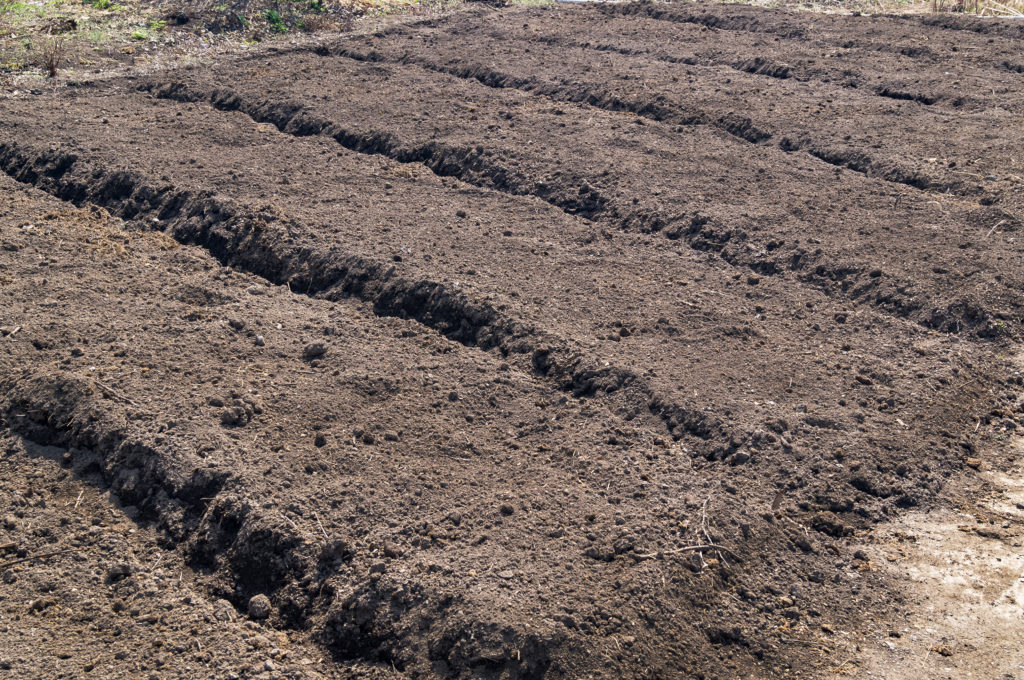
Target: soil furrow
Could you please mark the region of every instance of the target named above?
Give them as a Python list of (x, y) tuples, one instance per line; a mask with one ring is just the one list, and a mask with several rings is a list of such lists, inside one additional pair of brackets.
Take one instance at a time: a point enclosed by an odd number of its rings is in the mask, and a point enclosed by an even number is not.
[[(40, 167), (20, 160), (18, 167), (42, 186), (55, 185), (47, 173), (64, 178), (56, 190), (116, 206), (120, 213), (152, 227), (150, 213), (190, 240), (199, 236), (215, 255), (288, 283), (298, 292), (320, 290), (324, 296), (355, 294), (402, 311), (462, 340), (476, 336), (475, 344), (498, 348), (492, 310), (526, 328), (553, 329), (572, 346), (563, 357), (528, 334), (507, 339), (509, 360), (529, 372), (546, 369), (562, 388), (596, 396), (596, 402), (654, 433), (669, 428), (690, 457), (723, 459), (736, 466), (785, 459), (803, 447), (855, 446), (866, 456), (880, 446), (911, 451), (923, 446), (955, 457), (957, 449), (929, 434), (927, 413), (937, 412), (944, 382), (913, 389), (915, 371), (927, 355), (889, 348), (888, 335), (927, 338), (927, 331), (794, 284), (785, 277), (742, 276), (717, 256), (701, 255), (670, 239), (610, 234), (531, 198), (507, 196), (416, 174), (415, 166), (343, 151), (328, 136), (293, 137), (241, 114), (133, 95), (111, 98), (84, 96), (74, 103), (82, 119), (59, 134), (78, 160), (43, 151)], [(877, 403), (883, 422), (894, 409), (905, 422), (921, 423), (922, 432), (887, 431), (881, 440), (869, 434), (863, 414), (835, 419), (833, 396), (851, 388), (865, 394), (852, 409)], [(935, 483), (927, 472), (908, 484), (888, 468), (876, 482), (851, 475), (849, 489), (869, 489), (883, 504), (916, 502), (918, 485)], [(792, 367), (805, 363), (806, 338), (838, 333), (844, 340), (826, 351), (841, 368), (812, 382), (795, 380)], [(896, 351), (902, 366), (879, 387), (874, 379), (853, 380), (853, 374), (890, 361)], [(9, 118), (21, 140), (54, 133), (34, 120)], [(182, 156), (179, 139), (186, 131), (203, 151)], [(481, 303), (467, 325), (460, 294)], [(826, 507), (855, 508), (821, 491)], [(422, 213), (428, 204), (451, 206), (447, 215)], [(892, 283), (885, 276), (869, 277), (880, 294)], [(122, 159), (133, 155), (134, 170), (117, 170)], [(768, 338), (788, 338), (767, 352)], [(449, 281), (442, 286), (416, 287), (423, 281)], [(99, 118), (120, 111), (110, 127)], [(380, 274), (389, 258), (396, 275)], [(134, 151), (138, 139), (145, 139), (146, 154)], [(786, 478), (784, 462), (771, 475)], [(806, 423), (788, 434), (788, 422)], [(370, 262), (364, 273), (351, 262)]]
[[(820, 83), (825, 91), (834, 96), (844, 89), (874, 92), (878, 97), (915, 102), (926, 106), (941, 105), (955, 111), (978, 110), (991, 106), (1005, 107), (1012, 104), (1006, 97), (973, 100), (960, 92), (944, 92), (950, 80), (949, 72), (933, 75), (911, 65), (903, 69), (894, 68), (893, 56), (875, 57), (876, 65), (864, 58), (855, 66), (848, 59), (836, 60), (835, 64), (822, 64), (817, 52), (806, 47), (800, 52), (780, 53), (770, 60), (758, 54), (764, 48), (759, 44), (744, 45), (733, 42), (725, 46), (699, 33), (665, 36), (664, 44), (655, 44), (637, 37), (637, 26), (620, 26), (621, 36), (606, 22), (580, 22), (574, 24), (574, 33), (566, 35), (556, 31), (532, 33), (531, 39), (548, 45), (608, 52), (669, 63), (709, 68), (726, 67), (743, 73), (780, 80)], [(957, 75), (961, 78), (985, 79), (985, 85), (993, 85), (989, 70), (981, 76), (973, 72)], [(883, 77), (898, 80), (913, 79), (913, 83), (897, 84), (879, 84), (872, 82)], [(877, 75), (872, 70), (873, 65), (879, 70), (896, 70), (898, 75)], [(935, 87), (942, 95), (925, 93)], [(993, 68), (1007, 68), (1002, 64), (993, 63)], [(500, 31), (493, 37), (504, 38)]]
[[(241, 111), (257, 122), (274, 124), (280, 131), (297, 136), (323, 134), (332, 138), (345, 148), (358, 153), (385, 156), (401, 163), (420, 163), (440, 177), (455, 177), (464, 182), (516, 196), (534, 196), (572, 215), (588, 219), (597, 219), (609, 213), (612, 220), (628, 220), (603, 197), (575, 190), (586, 182), (585, 178), (568, 177), (561, 179), (561, 186), (547, 185), (485, 155), (475, 146), (453, 146), (434, 140), (417, 144), (388, 132), (347, 127), (337, 121), (313, 116), (301, 102), (265, 100), (254, 101), (229, 88), (200, 90), (180, 81), (168, 82), (148, 82), (139, 86), (140, 91), (152, 93), (156, 97), (181, 102), (204, 102), (224, 111)], [(641, 224), (648, 230), (657, 231), (661, 225)], [(652, 222), (665, 219), (659, 216), (650, 218)], [(573, 192), (557, 191), (571, 186)]]
[[(679, 668), (711, 668), (733, 659), (786, 657), (794, 643), (778, 642), (767, 625), (732, 626), (733, 617), (761, 621), (762, 582), (848, 597), (854, 579), (823, 585), (819, 576), (835, 569), (830, 551), (795, 552), (784, 574), (760, 558), (766, 547), (801, 539), (799, 530), (745, 511), (753, 499), (768, 507), (770, 490), (734, 499), (734, 485), (758, 479), (752, 467), (725, 468), (688, 460), (587, 400), (569, 400), (527, 373), (500, 368), (496, 357), (418, 333), (416, 323), (376, 316), (355, 300), (319, 301), (215, 264), (208, 254), (154, 232), (132, 230), (97, 208), (77, 210), (46, 204), (25, 214), (32, 223), (3, 218), (4, 300), (21, 300), (6, 317), (24, 330), (4, 328), (0, 406), (6, 426), (36, 442), (64, 446), (71, 471), (111, 491), (140, 521), (153, 523), (168, 547), (178, 546), (209, 592), (253, 613), (250, 598), (266, 598), (265, 614), (251, 614), (255, 622), (306, 630), (334, 653), (334, 661), (383, 665), (391, 676), (503, 674), (519, 677), (643, 677), (613, 652), (626, 646), (667, 676)], [(722, 545), (719, 555), (682, 550), (698, 537)], [(733, 604), (713, 606), (723, 587), (750, 593)], [(820, 514), (818, 524), (842, 535), (847, 525)], [(44, 289), (66, 308), (25, 294)], [(326, 348), (313, 359), (304, 348), (312, 338)], [(111, 586), (135, 572), (111, 571)], [(823, 533), (814, 546), (842, 540)], [(680, 527), (688, 516), (698, 521), (691, 530)]]
[[(843, 195), (858, 192), (857, 205), (877, 204), (880, 188), (870, 180), (856, 186), (816, 166), (792, 162), (788, 138), (782, 146), (783, 154), (764, 148), (740, 170), (730, 160), (712, 170), (705, 157), (697, 164), (684, 148), (725, 158), (736, 148), (697, 128), (682, 136), (668, 124), (629, 125), (628, 135), (617, 131), (630, 121), (584, 108), (537, 110), (512, 94), (502, 95), (501, 105), (480, 106), (487, 90), (400, 66), (325, 64), (310, 54), (293, 56), (279, 63), (280, 73), (296, 70), (311, 75), (281, 80), (269, 74), (277, 100), (225, 85), (240, 78), (228, 73), (204, 73), (186, 87), (180, 79), (150, 81), (141, 87), (165, 98), (208, 101), (225, 110), (241, 110), (256, 120), (271, 123), (292, 135), (321, 133), (356, 151), (381, 154), (405, 162), (423, 162), (435, 172), (505, 193), (538, 197), (570, 213), (607, 223), (626, 232), (656, 232), (700, 252), (714, 252), (733, 265), (771, 276), (788, 273), (835, 296), (874, 303), (881, 309), (930, 327), (958, 332), (965, 328), (991, 335), (990, 326), (1016, 318), (1010, 309), (980, 311), (974, 304), (916, 297), (923, 281), (955, 269), (965, 253), (958, 242), (945, 245), (948, 265), (923, 265), (909, 252), (898, 271), (878, 271), (876, 254), (862, 256), (844, 246), (832, 254), (800, 248), (786, 233), (797, 233), (792, 221), (806, 219), (803, 209), (792, 206), (786, 222), (764, 211), (765, 204), (749, 193), (750, 184), (799, 182), (811, 196), (823, 185), (843, 186)], [(867, 219), (885, 231), (905, 229), (938, 204), (926, 195), (914, 198), (892, 193), (888, 206), (872, 205), (863, 218), (848, 216), (833, 238), (848, 240), (853, 226), (866, 237), (862, 248), (874, 249), (863, 225)], [(834, 165), (869, 172), (900, 173), (887, 162), (880, 171), (877, 162), (857, 149), (838, 145), (812, 149), (812, 155)], [(958, 209), (952, 220), (959, 227), (980, 220), (986, 233), (995, 225), (1017, 225), (1016, 219), (998, 209)], [(438, 114), (432, 136), (423, 135), (423, 121), (402, 102), (423, 97), (422, 88), (428, 84), (447, 94), (432, 94)], [(621, 166), (665, 180), (653, 201), (648, 186), (617, 170)], [(364, 86), (373, 88), (374, 97), (390, 111), (382, 115), (376, 103), (353, 104), (354, 93)], [(321, 84), (330, 94), (307, 101), (298, 100), (309, 79)], [(616, 157), (594, 151), (588, 142), (576, 141), (581, 134), (614, 146)], [(533, 139), (549, 130), (560, 138), (554, 149), (536, 149)], [(719, 184), (690, 187), (687, 179), (701, 173), (718, 173)], [(1006, 270), (1000, 285), (1016, 286), (1016, 276)], [(916, 173), (901, 178), (908, 184), (925, 184)], [(561, 129), (571, 124), (580, 130), (566, 137)], [(263, 64), (242, 67), (242, 71), (266, 70)], [(807, 209), (828, 210), (829, 201)], [(1004, 246), (994, 242), (983, 247), (1000, 250)], [(1007, 291), (1007, 304), (1017, 297)]]
[(945, 30), (976, 33), (988, 36), (994, 35), (1014, 40), (1024, 40), (1024, 28), (1019, 21), (1010, 20), (1000, 17), (990, 17), (986, 18), (949, 14), (938, 14), (934, 15), (901, 15), (896, 17), (897, 20), (921, 24), (930, 28), (940, 28)]
[(993, 18), (989, 20), (946, 14), (932, 15), (889, 15), (866, 17), (852, 17), (823, 15), (806, 16), (801, 12), (765, 12), (762, 8), (706, 5), (695, 11), (691, 6), (672, 3), (637, 3), (604, 3), (597, 8), (606, 15), (631, 17), (642, 16), (661, 21), (694, 25), (716, 30), (774, 35), (787, 42), (823, 41), (842, 47), (895, 53), (917, 59), (949, 59), (957, 55), (920, 44), (944, 39), (929, 28), (950, 29), (944, 41), (951, 45), (961, 43), (963, 38), (955, 33), (965, 31), (1001, 37), (1012, 41), (1024, 38), (1024, 31), (1012, 22)]
[[(530, 633), (531, 622), (493, 624), (483, 612), (450, 611), (454, 607), (471, 605), (455, 591), (393, 577), (371, 567), (367, 555), (355, 555), (355, 546), (343, 538), (321, 541), (314, 531), (300, 530), (277, 510), (265, 512), (245, 492), (253, 482), (214, 467), (201, 457), (174, 455), (161, 437), (115, 421), (117, 413), (95, 398), (105, 390), (76, 377), (22, 377), (0, 383), (0, 415), (11, 430), (37, 444), (75, 450), (71, 463), (93, 475), (97, 470), (121, 503), (136, 509), (140, 520), (153, 523), (168, 547), (180, 547), (192, 569), (217, 575), (210, 594), (227, 599), (244, 613), (252, 596), (268, 596), (276, 610), (275, 621), (280, 627), (306, 630), (340, 660), (384, 664), (401, 675), (424, 662), (413, 660), (416, 654), (428, 654), (427, 664), (443, 662), (455, 673), (503, 672), (524, 678), (546, 678), (556, 654), (564, 665), (576, 665), (578, 652), (564, 647), (564, 636)], [(444, 617), (433, 637), (439, 640), (427, 647), (415, 638), (439, 615)], [(126, 420), (149, 420), (154, 415), (129, 408)], [(466, 648), (490, 650), (489, 658), (464, 652)]]
[[(685, 126), (708, 125), (754, 145), (770, 141), (778, 136), (745, 115), (732, 112), (717, 114), (698, 108), (646, 99), (627, 98), (612, 93), (599, 86), (581, 85), (574, 81), (544, 82), (532, 77), (517, 77), (506, 72), (477, 64), (439, 63), (430, 57), (406, 54), (395, 59), (375, 50), (366, 51), (340, 46), (333, 54), (368, 62), (380, 62), (416, 65), (460, 78), (471, 79), (491, 88), (512, 88), (560, 101), (585, 104), (615, 112), (628, 112), (659, 122)], [(917, 189), (941, 192), (974, 193), (974, 188), (961, 189), (962, 181), (945, 182), (924, 172), (916, 166), (893, 160), (875, 158), (861, 147), (851, 146), (840, 151), (825, 151), (830, 145), (810, 136), (784, 137), (775, 142), (780, 149), (790, 152), (802, 151), (826, 163)]]
[(214, 196), (195, 195), (166, 186), (147, 184), (145, 179), (126, 172), (81, 166), (73, 155), (59, 151), (34, 154), (0, 142), (0, 169), (16, 179), (43, 189), (57, 197), (80, 205), (86, 202), (108, 208), (126, 219), (159, 221), (178, 241), (200, 245), (221, 261), (310, 296), (355, 296), (372, 303), (377, 314), (414, 319), (458, 342), (486, 350), (497, 348), (504, 354), (528, 355), (533, 369), (579, 397), (620, 392), (628, 403), (645, 403), (677, 439), (685, 435), (707, 442), (700, 454), (708, 458), (725, 458), (739, 447), (719, 419), (703, 411), (675, 405), (669, 397), (658, 394), (644, 377), (623, 367), (604, 365), (569, 348), (564, 341), (502, 314), (486, 303), (471, 300), (456, 287), (427, 280), (409, 280), (400, 275), (395, 266), (354, 255), (318, 258), (299, 248), (282, 248), (276, 238), (285, 227)]
[[(1008, 537), (1014, 527), (981, 503), (994, 470), (1015, 465), (1024, 418), (1019, 340), (1024, 334), (1024, 182), (1015, 125), (1021, 109), (1013, 39), (883, 18), (816, 16), (737, 6), (474, 8), (369, 34), (262, 44), (216, 62), (64, 87), (14, 93), (0, 101), (0, 581), (0, 676), (287, 677), (296, 680), (386, 680), (390, 678), (665, 678), (816, 677), (914, 655), (913, 668), (936, 670), (985, 656), (931, 630), (905, 575), (907, 518), (952, 510), (984, 513), (965, 529)], [(650, 18), (661, 11), (693, 16), (690, 22)], [(1020, 613), (1000, 592), (994, 611)], [(941, 642), (954, 656), (916, 654)], [(887, 639), (882, 657), (865, 651)]]
[[(986, 184), (981, 178), (994, 177), (1020, 183), (1012, 140), (1000, 137), (983, 160), (971, 151), (971, 137), (1002, 129), (1009, 112), (1004, 109), (1016, 88), (1010, 81), (993, 88), (992, 78), (1002, 71), (958, 75), (948, 96), (953, 108), (922, 105), (922, 101), (937, 101), (937, 95), (915, 84), (913, 72), (881, 80), (865, 75), (863, 86), (852, 88), (786, 79), (778, 86), (764, 84), (759, 76), (737, 75), (733, 68), (690, 66), (681, 58), (672, 69), (654, 68), (648, 55), (637, 52), (664, 53), (663, 43), (676, 44), (670, 35), (660, 41), (656, 31), (639, 35), (622, 29), (628, 54), (602, 53), (589, 57), (578, 49), (535, 40), (537, 36), (553, 35), (564, 41), (589, 42), (585, 38), (600, 34), (599, 22), (563, 21), (560, 10), (508, 14), (496, 20), (470, 16), (448, 23), (445, 35), (425, 29), (367, 39), (365, 48), (341, 44), (340, 52), (359, 59), (411, 63), (497, 87), (514, 88), (567, 101), (580, 102), (678, 124), (708, 124), (754, 144), (770, 140), (787, 150), (803, 150), (844, 167), (913, 187), (954, 193), (966, 199), (989, 203), (1000, 198), (988, 195), (993, 188), (1017, 202), (1012, 187)], [(481, 32), (489, 37), (468, 57), (456, 47), (464, 38)], [(970, 112), (970, 96), (992, 89), (992, 109)], [(883, 146), (863, 129), (888, 130)], [(953, 124), (965, 134), (951, 139), (941, 132)], [(936, 68), (937, 83), (951, 83), (942, 65)], [(742, 114), (733, 105), (739, 98), (746, 102)], [(893, 105), (902, 114), (893, 124)], [(877, 120), (879, 125), (866, 125), (866, 120)], [(846, 149), (837, 160), (837, 147)], [(889, 65), (881, 59), (879, 69)]]
[[(627, 212), (597, 192), (578, 189), (600, 179), (596, 174), (586, 178), (559, 173), (557, 181), (543, 181), (554, 169), (529, 175), (484, 157), (479, 146), (452, 147), (435, 140), (419, 145), (413, 145), (391, 133), (348, 128), (331, 120), (317, 118), (296, 102), (251, 101), (229, 88), (201, 92), (178, 81), (170, 83), (145, 83), (139, 88), (156, 96), (181, 102), (207, 102), (224, 111), (241, 111), (257, 122), (271, 123), (283, 132), (297, 136), (324, 134), (334, 139), (342, 146), (358, 153), (383, 155), (403, 163), (421, 163), (440, 176), (453, 176), (472, 184), (516, 195), (535, 196), (571, 214), (610, 222), (615, 229), (657, 233), (672, 240), (681, 240), (696, 250), (718, 253), (729, 264), (770, 276), (783, 274), (788, 270), (810, 270), (797, 278), (831, 292), (837, 279), (865, 279), (865, 284), (846, 283), (841, 290), (856, 299), (878, 292), (867, 269), (852, 269), (846, 265), (809, 264), (800, 256), (745, 249), (728, 249), (727, 245), (737, 228), (717, 223), (698, 212), (671, 215), (647, 210)], [(922, 306), (906, 300), (901, 301), (888, 294), (878, 294), (873, 298), (882, 308), (904, 318), (920, 319)], [(966, 310), (963, 316), (930, 318), (921, 321), (924, 325), (959, 331), (961, 323), (973, 326), (985, 320)], [(858, 163), (859, 157), (822, 153), (820, 157), (833, 164)], [(891, 286), (905, 290), (913, 287), (909, 281), (892, 281)]]

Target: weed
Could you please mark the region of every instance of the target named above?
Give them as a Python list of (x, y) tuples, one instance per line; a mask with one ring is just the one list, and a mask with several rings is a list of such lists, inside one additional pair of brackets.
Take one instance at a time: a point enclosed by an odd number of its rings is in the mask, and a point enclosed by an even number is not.
[(13, 24), (16, 20), (22, 18), (32, 10), (26, 3), (17, 1), (6, 0), (0, 0), (0, 16), (8, 22)]
[(42, 62), (48, 77), (52, 78), (56, 77), (58, 69), (65, 59), (66, 53), (66, 43), (64, 37), (52, 37), (44, 46), (42, 50)]
[(0, 71), (11, 72), (18, 72), (23, 71), (28, 67), (23, 58), (15, 57), (16, 56), (4, 57), (5, 61), (0, 61)]
[(148, 31), (144, 29), (140, 28), (133, 31), (129, 37), (133, 40), (140, 41), (144, 41), (150, 39), (150, 35)]
[(271, 28), (273, 30), (280, 33), (285, 33), (289, 29), (285, 25), (281, 14), (277, 11), (273, 9), (267, 9), (264, 13), (264, 17)]
[(167, 20), (153, 20), (148, 23), (148, 29), (154, 31), (159, 31), (164, 29), (167, 24)]

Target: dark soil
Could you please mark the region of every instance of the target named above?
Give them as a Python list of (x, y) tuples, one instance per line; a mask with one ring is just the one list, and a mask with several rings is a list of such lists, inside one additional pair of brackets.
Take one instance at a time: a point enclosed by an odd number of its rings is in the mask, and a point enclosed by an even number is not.
[[(0, 106), (0, 165), (5, 177), (0, 215), (0, 403), (12, 471), (39, 467), (48, 484), (90, 484), (181, 564), (196, 598), (225, 599), (239, 612), (269, 597), (270, 614), (238, 629), (284, 630), (327, 657), (294, 672), (421, 677), (736, 677), (818, 673), (839, 665), (834, 638), (880, 622), (901, 602), (900, 586), (856, 555), (868, 531), (910, 507), (956, 506), (977, 489), (976, 460), (1004, 466), (1021, 416), (1020, 377), (1011, 360), (1022, 330), (1018, 73), (1001, 65), (1019, 49), (1019, 35), (893, 18), (830, 17), (689, 4), (468, 11), (363, 37), (265, 51), (214, 65), (9, 99)], [(235, 674), (292, 673), (253, 659)], [(59, 548), (82, 531), (70, 524), (45, 536)], [(222, 673), (213, 656), (180, 673)], [(54, 581), (71, 588), (72, 574), (53, 566)], [(32, 574), (50, 562), (18, 564)]]

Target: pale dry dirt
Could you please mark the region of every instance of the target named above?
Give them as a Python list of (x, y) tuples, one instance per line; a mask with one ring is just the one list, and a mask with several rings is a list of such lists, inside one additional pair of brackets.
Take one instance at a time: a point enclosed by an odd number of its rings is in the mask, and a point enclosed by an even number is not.
[(883, 625), (850, 640), (849, 659), (835, 669), (853, 677), (910, 678), (1020, 678), (1024, 672), (1024, 653), (1019, 642), (1024, 636), (1024, 471), (1018, 468), (1005, 473), (987, 470), (981, 474), (991, 486), (974, 504), (929, 513), (911, 512), (897, 521), (879, 528), (872, 537), (875, 545), (867, 551), (879, 568), (904, 584), (911, 601)]

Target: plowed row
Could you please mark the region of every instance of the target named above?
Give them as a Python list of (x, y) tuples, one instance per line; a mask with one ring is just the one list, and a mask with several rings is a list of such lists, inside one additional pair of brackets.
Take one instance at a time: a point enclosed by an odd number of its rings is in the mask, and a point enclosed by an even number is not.
[(800, 16), (743, 7), (645, 5), (472, 11), (308, 48), (271, 49), (204, 68), (70, 88), (51, 98), (18, 97), (0, 103), (0, 170), (32, 190), (32, 203), (4, 214), (0, 403), (6, 428), (39, 444), (66, 446), (93, 463), (115, 494), (180, 549), (212, 593), (240, 607), (261, 592), (273, 601), (272, 624), (306, 631), (334, 654), (337, 669), (418, 677), (734, 677), (834, 666), (828, 634), (881, 623), (900, 586), (875, 574), (859, 549), (872, 526), (910, 508), (960, 502), (979, 456), (998, 458), (1021, 417), (1020, 378), (1008, 361), (1021, 331), (1021, 174), (1018, 136), (1020, 35), (968, 23), (939, 27), (917, 19)]

